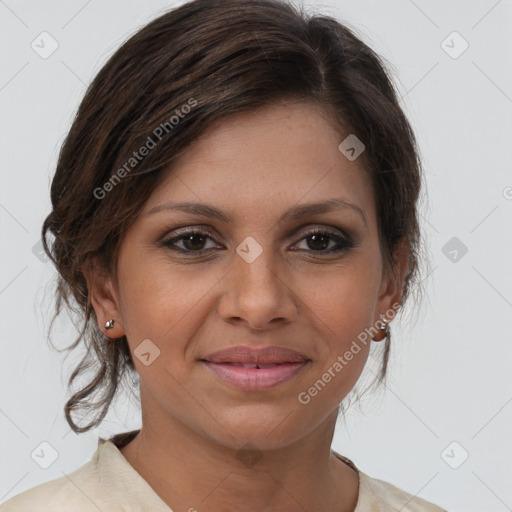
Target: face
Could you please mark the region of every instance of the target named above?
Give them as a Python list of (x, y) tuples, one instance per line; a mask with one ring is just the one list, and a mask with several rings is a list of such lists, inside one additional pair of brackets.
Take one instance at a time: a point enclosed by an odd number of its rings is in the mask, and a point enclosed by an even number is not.
[[(367, 359), (371, 338), (365, 344), (357, 341), (362, 331), (374, 325), (400, 298), (397, 286), (384, 275), (379, 244), (374, 199), (369, 179), (360, 159), (349, 161), (337, 148), (345, 136), (335, 130), (317, 106), (288, 102), (231, 118), (216, 125), (184, 153), (149, 199), (122, 241), (118, 262), (118, 290), (109, 278), (93, 293), (93, 303), (99, 319), (116, 318), (114, 337), (126, 334), (141, 381), (143, 419), (162, 426), (179, 423), (194, 432), (227, 446), (238, 447), (249, 441), (261, 448), (273, 448), (302, 439), (329, 419), (359, 378)], [(240, 377), (237, 384), (222, 377), (204, 361), (211, 353), (241, 345), (259, 349), (272, 345), (299, 352), (308, 362), (295, 365), (291, 376), (275, 384), (271, 377)], [(349, 361), (344, 356), (356, 340), (360, 350)], [(331, 207), (304, 208), (308, 205), (331, 201)], [(178, 208), (177, 203), (187, 202), (201, 207)], [(322, 386), (310, 389), (327, 373)], [(215, 216), (205, 205), (218, 211)], [(345, 362), (339, 371), (340, 356)]]

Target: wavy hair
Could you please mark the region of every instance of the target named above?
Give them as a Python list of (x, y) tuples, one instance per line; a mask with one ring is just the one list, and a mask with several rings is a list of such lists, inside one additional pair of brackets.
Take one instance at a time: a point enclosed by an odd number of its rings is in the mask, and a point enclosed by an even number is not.
[[(88, 87), (61, 148), (51, 187), (51, 210), (42, 227), (43, 248), (58, 270), (54, 321), (64, 306), (74, 312), (79, 335), (65, 350), (84, 345), (87, 351), (69, 378), (69, 387), (91, 368), (95, 376), (65, 403), (65, 416), (72, 429), (79, 434), (97, 426), (105, 416), (125, 373), (136, 372), (125, 335), (112, 341), (99, 329), (82, 267), (93, 257), (116, 278), (118, 249), (127, 230), (151, 194), (172, 167), (172, 162), (214, 122), (240, 112), (247, 112), (288, 98), (318, 104), (335, 120), (340, 132), (355, 134), (365, 144), (364, 163), (374, 192), (384, 269), (396, 271), (396, 248), (405, 240), (409, 253), (409, 269), (403, 284), (403, 304), (415, 280), (418, 285), (418, 263), (420, 243), (417, 204), (422, 174), (414, 133), (402, 109), (385, 62), (348, 27), (328, 15), (309, 14), (303, 9), (281, 0), (194, 0), (161, 15), (130, 36), (111, 56)], [(157, 145), (127, 173), (121, 171), (159, 125), (167, 127)], [(377, 384), (386, 377), (391, 339), (386, 339)], [(79, 427), (71, 415), (82, 410), (95, 415), (89, 423)], [(191, 99), (196, 102), (190, 112), (182, 116), (182, 105), (191, 105)], [(123, 178), (112, 182), (115, 173)], [(171, 122), (178, 115), (179, 123)], [(108, 188), (108, 197), (101, 197)]]

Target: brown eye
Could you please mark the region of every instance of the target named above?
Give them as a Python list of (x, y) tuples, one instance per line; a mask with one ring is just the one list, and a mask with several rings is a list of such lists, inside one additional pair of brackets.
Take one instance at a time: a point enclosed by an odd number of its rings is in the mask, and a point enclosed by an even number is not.
[(307, 243), (309, 247), (314, 250), (326, 250), (332, 240), (330, 236), (322, 234), (314, 234), (307, 237), (308, 242)]
[(212, 249), (219, 248), (219, 246), (215, 244), (211, 247), (207, 247), (208, 240), (213, 240), (212, 234), (208, 232), (197, 230), (186, 230), (181, 232), (179, 235), (163, 241), (162, 245), (176, 252), (201, 254)]
[(198, 250), (202, 250), (204, 247), (206, 238), (209, 238), (201, 234), (191, 234), (182, 237), (184, 247), (188, 250), (192, 250), (193, 251)]
[(356, 246), (351, 238), (347, 235), (333, 232), (324, 228), (320, 228), (309, 232), (300, 240), (305, 242), (306, 248), (293, 249), (296, 250), (325, 254), (331, 254), (346, 251)]

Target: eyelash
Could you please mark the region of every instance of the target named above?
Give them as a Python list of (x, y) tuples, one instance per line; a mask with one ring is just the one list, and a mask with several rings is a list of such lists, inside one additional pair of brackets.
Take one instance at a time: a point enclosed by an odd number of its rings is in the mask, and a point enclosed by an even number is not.
[[(314, 235), (326, 235), (335, 242), (340, 247), (333, 249), (318, 251), (303, 249), (296, 249), (293, 251), (304, 252), (308, 252), (321, 255), (327, 255), (343, 253), (355, 247), (356, 245), (349, 235), (341, 235), (333, 231), (326, 228), (316, 228), (305, 233), (299, 241), (300, 242)], [(180, 232), (179, 235), (162, 241), (161, 245), (166, 247), (171, 251), (189, 255), (201, 255), (207, 252), (218, 249), (217, 248), (203, 249), (195, 251), (173, 247), (175, 243), (191, 235), (206, 235), (213, 240), (216, 236), (209, 230), (205, 228), (200, 229), (194, 228), (189, 228)]]

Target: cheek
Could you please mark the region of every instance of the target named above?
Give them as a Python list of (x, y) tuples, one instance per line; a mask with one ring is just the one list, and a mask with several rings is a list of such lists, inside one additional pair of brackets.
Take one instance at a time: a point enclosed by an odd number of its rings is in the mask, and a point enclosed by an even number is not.
[(380, 281), (380, 268), (371, 257), (358, 257), (349, 264), (341, 266), (325, 275), (321, 280), (313, 278), (308, 283), (308, 287), (303, 289), (301, 295), (307, 299), (306, 304), (313, 314), (308, 316), (320, 326), (324, 325), (321, 330), (326, 334), (325, 339), (329, 339), (336, 345), (342, 346), (372, 324), (376, 307)]
[[(169, 354), (180, 352), (183, 360), (183, 353), (188, 347), (188, 341), (204, 320), (208, 312), (208, 296), (222, 277), (222, 273), (216, 270), (206, 271), (199, 271), (191, 265), (174, 265), (164, 258), (159, 257), (152, 260), (148, 258), (137, 260), (133, 256), (125, 261), (124, 267), (120, 266), (119, 274), (123, 281), (121, 310), (128, 341), (133, 351), (142, 340), (149, 339), (164, 353)], [(176, 357), (168, 356), (176, 362)]]
[(365, 330), (373, 324), (379, 285), (380, 268), (372, 257), (360, 257), (349, 265), (341, 266), (335, 271), (326, 275), (322, 282), (316, 282), (316, 286), (306, 295), (303, 289), (303, 295), (308, 297), (307, 305), (309, 321), (315, 325), (316, 334), (322, 341), (316, 345), (320, 348), (319, 364), (311, 383), (311, 394), (305, 390), (312, 398), (316, 393), (323, 396), (315, 402), (330, 402), (334, 408), (353, 387), (363, 371), (372, 341)]

